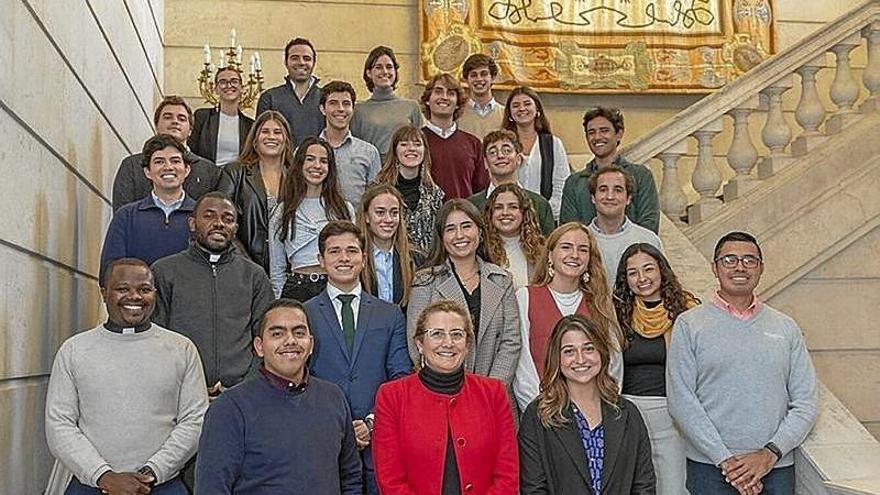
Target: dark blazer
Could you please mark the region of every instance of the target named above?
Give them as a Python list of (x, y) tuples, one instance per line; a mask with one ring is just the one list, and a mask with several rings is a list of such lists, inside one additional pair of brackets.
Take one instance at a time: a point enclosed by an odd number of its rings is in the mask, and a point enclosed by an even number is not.
[(243, 246), (245, 253), (269, 274), (269, 244), (268, 240), (269, 232), (269, 216), (266, 189), (258, 165), (245, 166), (238, 162), (233, 162), (224, 166), (216, 189), (224, 194), (235, 204), (238, 214), (238, 226), (237, 237)]
[[(143, 153), (137, 153), (124, 158), (115, 175), (112, 193), (112, 205), (115, 214), (122, 206), (150, 196), (153, 186), (152, 182), (145, 176), (142, 164), (143, 158)], [(190, 163), (190, 172), (184, 182), (183, 186), (188, 196), (197, 201), (203, 195), (216, 189), (222, 171), (210, 161), (189, 151), (185, 156), (185, 160)]]
[[(565, 414), (570, 421), (560, 428), (547, 428), (543, 426), (537, 412), (538, 398), (527, 407), (521, 419), (519, 436), (521, 494), (550, 494), (555, 495), (594, 494), (586, 454), (570, 405)], [(620, 412), (603, 402), (602, 407), (603, 422), (605, 430), (605, 453), (601, 484), (601, 494), (610, 495), (630, 494), (651, 495), (656, 493), (656, 480), (652, 462), (650, 442), (644, 422), (635, 405), (621, 397)]]
[(361, 292), (353, 348), (351, 354), (346, 345), (340, 323), (326, 289), (305, 303), (314, 339), (314, 347), (309, 366), (310, 372), (341, 387), (349, 401), (354, 419), (363, 418), (373, 411), (375, 395), (380, 385), (389, 380), (412, 372), (412, 363), (407, 352), (405, 321), (399, 307), (380, 300), (364, 291)]
[[(216, 152), (219, 129), (219, 110), (216, 106), (209, 108), (201, 108), (194, 111), (194, 123), (191, 134), (188, 140), (188, 145), (194, 153), (216, 163)], [(254, 120), (239, 111), (239, 146), (243, 146), (248, 132), (253, 124)]]

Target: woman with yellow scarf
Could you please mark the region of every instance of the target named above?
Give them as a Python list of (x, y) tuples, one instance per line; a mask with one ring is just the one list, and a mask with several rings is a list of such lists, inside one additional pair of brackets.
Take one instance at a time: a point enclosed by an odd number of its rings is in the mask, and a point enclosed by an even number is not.
[(652, 447), (652, 458), (657, 478), (657, 494), (686, 493), (684, 443), (668, 412), (666, 400), (666, 355), (675, 319), (683, 312), (699, 304), (699, 300), (690, 292), (683, 289), (663, 254), (651, 244), (639, 243), (630, 246), (626, 249), (617, 268), (613, 297), (618, 321), (626, 338), (623, 355), (624, 365), (623, 395), (638, 407), (646, 423)]

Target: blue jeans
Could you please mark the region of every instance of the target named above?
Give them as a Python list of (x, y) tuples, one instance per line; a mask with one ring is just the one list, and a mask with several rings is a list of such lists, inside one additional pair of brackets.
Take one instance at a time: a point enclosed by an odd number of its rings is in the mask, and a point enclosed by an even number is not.
[[(159, 485), (154, 486), (150, 491), (151, 495), (187, 495), (187, 491), (185, 486), (178, 476), (177, 477)], [(72, 478), (63, 495), (100, 495), (102, 490), (80, 483), (76, 477)]]
[[(687, 477), (686, 486), (689, 492), (694, 495), (737, 495), (738, 493), (734, 487), (726, 482), (720, 468), (713, 465), (697, 462), (687, 459)], [(762, 479), (763, 487), (762, 495), (794, 495), (795, 478), (794, 465), (773, 469)]]

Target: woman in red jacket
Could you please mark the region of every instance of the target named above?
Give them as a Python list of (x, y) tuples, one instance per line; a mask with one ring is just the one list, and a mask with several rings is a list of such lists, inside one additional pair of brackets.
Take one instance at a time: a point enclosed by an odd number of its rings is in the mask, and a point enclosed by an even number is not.
[(422, 361), (421, 369), (417, 374), (384, 384), (379, 389), (376, 399), (373, 449), (377, 482), (382, 495), (443, 495), (458, 494), (507, 495), (519, 493), (519, 464), (516, 436), (510, 404), (504, 385), (498, 380), (464, 372), (463, 363), (475, 340), (471, 319), (461, 306), (450, 300), (438, 300), (426, 307), (418, 318), (414, 339)]

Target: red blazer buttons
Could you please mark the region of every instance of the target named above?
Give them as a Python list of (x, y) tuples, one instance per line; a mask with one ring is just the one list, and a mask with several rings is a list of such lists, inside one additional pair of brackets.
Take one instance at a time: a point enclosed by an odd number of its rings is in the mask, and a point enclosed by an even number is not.
[(466, 439), (463, 437), (459, 437), (456, 441), (457, 445), (462, 448), (466, 446)]
[(456, 398), (451, 398), (449, 401), (450, 406), (453, 407), (456, 405)]
[(473, 488), (473, 483), (468, 482), (464, 487), (464, 491), (467, 492), (472, 492), (474, 487)]

